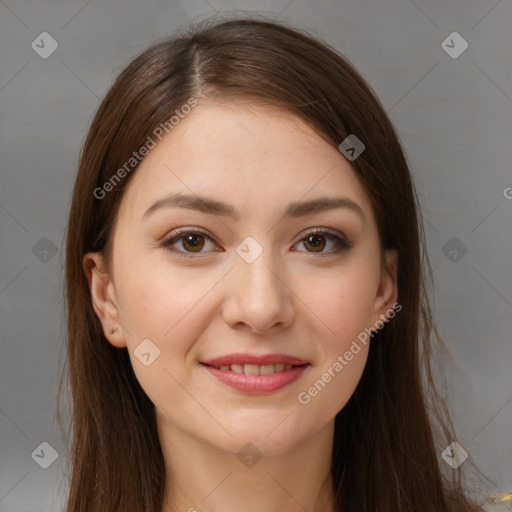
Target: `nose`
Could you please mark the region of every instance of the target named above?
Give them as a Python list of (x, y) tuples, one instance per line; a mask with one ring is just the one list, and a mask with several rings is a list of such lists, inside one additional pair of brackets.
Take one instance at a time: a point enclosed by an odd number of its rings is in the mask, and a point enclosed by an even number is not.
[(295, 313), (293, 287), (287, 274), (273, 258), (270, 250), (262, 252), (254, 261), (249, 263), (241, 257), (235, 257), (234, 267), (227, 277), (224, 284), (225, 288), (224, 294), (225, 298), (222, 310), (222, 314), (225, 321), (231, 328), (242, 329), (263, 335), (271, 330), (287, 328), (292, 323)]

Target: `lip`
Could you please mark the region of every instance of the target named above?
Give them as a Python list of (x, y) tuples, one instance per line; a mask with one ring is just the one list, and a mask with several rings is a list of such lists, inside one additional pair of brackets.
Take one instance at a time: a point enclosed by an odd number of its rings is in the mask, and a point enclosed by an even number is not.
[(235, 353), (212, 359), (203, 361), (200, 362), (206, 365), (216, 366), (236, 364), (253, 364), (261, 366), (261, 365), (274, 364), (289, 364), (293, 366), (299, 366), (309, 364), (309, 362), (296, 357), (283, 354), (269, 354), (263, 355), (247, 354)]
[[(253, 395), (263, 395), (275, 392), (285, 387), (298, 380), (304, 372), (310, 366), (308, 362), (299, 366), (295, 366), (291, 369), (267, 375), (253, 375), (239, 374), (229, 370), (221, 370), (209, 365), (205, 363), (200, 364), (205, 368), (216, 378), (222, 383), (230, 387), (242, 392)], [(256, 363), (250, 363), (246, 360), (247, 364), (258, 364)]]

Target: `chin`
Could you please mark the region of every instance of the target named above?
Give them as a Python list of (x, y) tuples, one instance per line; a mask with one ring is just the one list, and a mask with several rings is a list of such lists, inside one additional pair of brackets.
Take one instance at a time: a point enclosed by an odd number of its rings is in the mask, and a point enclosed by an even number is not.
[(270, 426), (268, 418), (265, 418), (260, 421), (255, 420), (248, 423), (243, 422), (236, 424), (236, 426), (225, 424), (225, 428), (231, 435), (226, 433), (214, 439), (210, 439), (210, 443), (215, 444), (218, 448), (238, 455), (241, 450), (260, 452), (267, 457), (280, 455), (289, 451), (301, 441), (303, 433), (301, 427), (290, 422), (286, 429), (283, 424), (288, 420), (283, 421), (287, 414), (282, 415)]

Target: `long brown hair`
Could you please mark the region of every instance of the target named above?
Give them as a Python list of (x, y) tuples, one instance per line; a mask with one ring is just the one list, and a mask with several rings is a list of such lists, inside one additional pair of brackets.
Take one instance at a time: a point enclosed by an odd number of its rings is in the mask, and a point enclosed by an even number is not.
[[(81, 259), (87, 251), (103, 251), (110, 269), (112, 230), (123, 192), (136, 170), (136, 165), (101, 198), (95, 192), (145, 144), (157, 128), (192, 97), (228, 100), (243, 98), (285, 108), (307, 122), (335, 148), (350, 134), (355, 134), (367, 148), (351, 165), (371, 200), (377, 221), (382, 249), (395, 248), (399, 251), (398, 298), (403, 310), (377, 334), (379, 341), (372, 343), (364, 373), (351, 399), (336, 416), (332, 468), (336, 511), (401, 512), (482, 511), (466, 495), (460, 468), (444, 475), (440, 452), (456, 439), (447, 406), (435, 386), (431, 366), (433, 333), (438, 342), (434, 350), (448, 352), (438, 333), (429, 304), (427, 284), (430, 266), (425, 250), (419, 202), (397, 134), (375, 94), (349, 61), (327, 44), (283, 24), (252, 17), (218, 22), (208, 20), (150, 47), (126, 67), (109, 90), (93, 120), (81, 154), (67, 227), (66, 278), (68, 395), (72, 406), (72, 443), (68, 449), (70, 484), (67, 512), (153, 512), (161, 510), (165, 483), (164, 461), (157, 435), (154, 407), (134, 375), (126, 348), (114, 348), (106, 339), (94, 310)], [(62, 376), (59, 389), (59, 424), (62, 387)]]

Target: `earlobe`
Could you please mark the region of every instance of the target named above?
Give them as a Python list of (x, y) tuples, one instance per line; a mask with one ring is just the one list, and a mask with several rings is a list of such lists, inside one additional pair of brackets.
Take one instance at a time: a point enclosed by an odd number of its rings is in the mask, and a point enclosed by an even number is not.
[(122, 330), (118, 327), (120, 324), (119, 314), (113, 282), (106, 269), (102, 254), (98, 252), (91, 252), (84, 255), (82, 262), (84, 271), (88, 281), (92, 304), (94, 310), (102, 325), (105, 336), (110, 343), (119, 348), (127, 346)]

